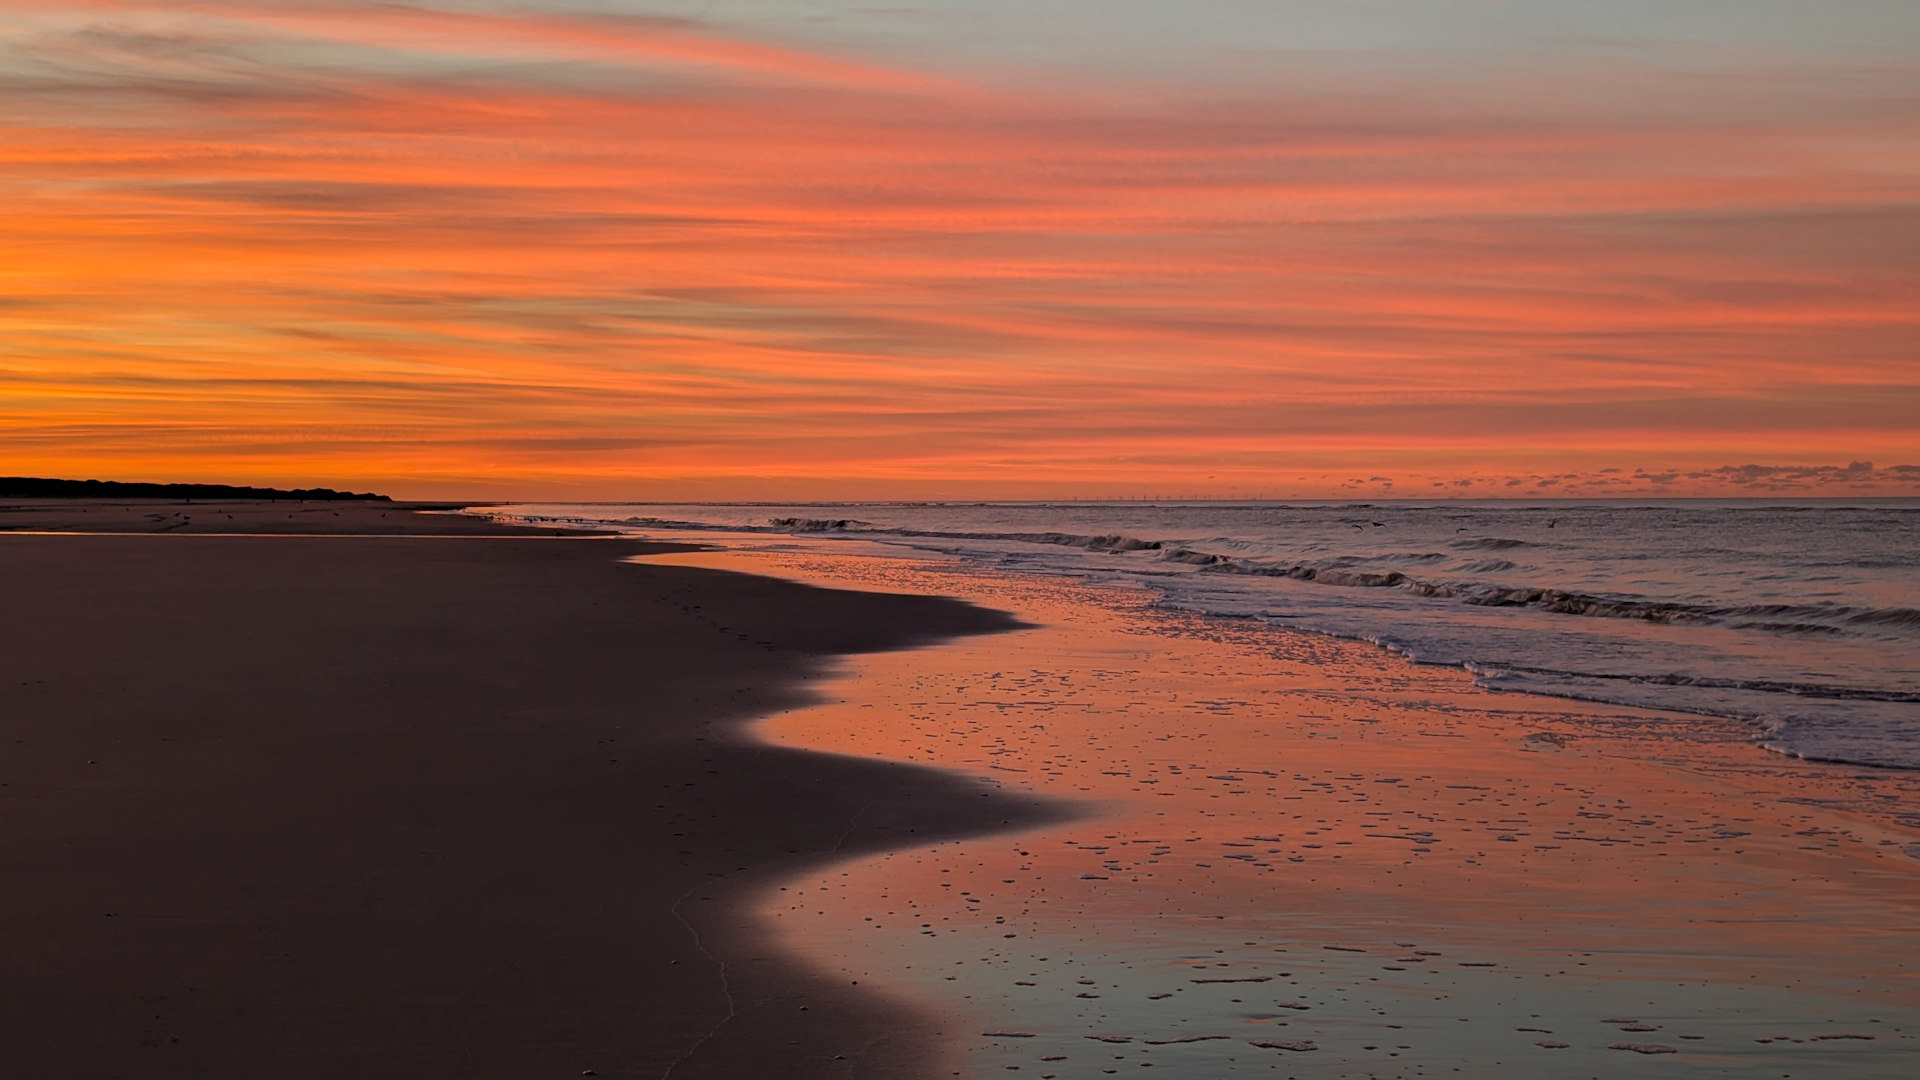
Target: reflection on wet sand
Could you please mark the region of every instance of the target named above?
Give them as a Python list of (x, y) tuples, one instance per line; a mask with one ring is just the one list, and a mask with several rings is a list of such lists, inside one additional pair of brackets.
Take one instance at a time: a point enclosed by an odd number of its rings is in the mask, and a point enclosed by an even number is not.
[(895, 852), (792, 880), (766, 899), (765, 911), (813, 961), (942, 1009), (951, 1017), (957, 1075), (1018, 1070), (1062, 1079), (1156, 1066), (1179, 1075), (1595, 1075), (1908, 1076), (1920, 1058), (1920, 986), (1910, 961), (1920, 930), (1920, 775), (1798, 762), (1758, 752), (1746, 732), (1720, 721), (1479, 691), (1458, 671), (1418, 668), (1366, 645), (1138, 609), (1127, 594), (1039, 580), (1003, 581), (930, 563), (834, 557), (803, 549), (673, 557), (848, 586), (943, 592), (1018, 612), (1040, 629), (858, 660), (835, 701), (766, 721), (763, 736), (825, 750), (917, 762), (1086, 803), (1088, 815), (1069, 825)]

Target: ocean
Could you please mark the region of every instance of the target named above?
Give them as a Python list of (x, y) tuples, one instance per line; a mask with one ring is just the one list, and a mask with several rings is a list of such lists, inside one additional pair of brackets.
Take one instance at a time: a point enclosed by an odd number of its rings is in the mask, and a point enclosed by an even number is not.
[(485, 509), (490, 515), (572, 527), (725, 543), (728, 536), (790, 534), (816, 544), (844, 539), (850, 558), (941, 556), (984, 572), (1062, 576), (1095, 586), (1149, 591), (1153, 605), (1224, 620), (1364, 640), (1418, 663), (1462, 668), (1486, 688), (1730, 718), (1750, 725), (1760, 746), (1802, 758), (1920, 770), (1920, 499), (1835, 501), (1405, 502), (1171, 502), (720, 504), (525, 504)]

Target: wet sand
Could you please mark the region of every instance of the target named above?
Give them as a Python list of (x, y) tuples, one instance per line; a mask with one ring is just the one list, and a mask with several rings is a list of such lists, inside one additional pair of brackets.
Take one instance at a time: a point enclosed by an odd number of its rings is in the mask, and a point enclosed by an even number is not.
[[(1045, 817), (1044, 800), (899, 765), (748, 742), (742, 721), (804, 704), (833, 657), (1010, 629), (1008, 616), (948, 599), (829, 591), (756, 577), (618, 561), (660, 547), (602, 538), (556, 538), (384, 504), (139, 504), (0, 507), (0, 846), (8, 881), (0, 896), (0, 1044), (9, 1075), (116, 1077), (920, 1076), (943, 1068), (938, 1018), (910, 999), (801, 962), (739, 902), (828, 860)], [(113, 535), (38, 535), (69, 528)]]
[(1092, 816), (991, 837), (921, 844), (790, 879), (761, 901), (764, 915), (817, 964), (941, 1007), (964, 1074), (1088, 1078), (1152, 1067), (1178, 1075), (1481, 1076), (1913, 1076), (1920, 1050), (1920, 774), (1796, 761), (1760, 751), (1748, 730), (1717, 720), (1481, 691), (1458, 671), (1416, 667), (1368, 645), (1136, 608), (1142, 598), (1039, 579), (1010, 580), (886, 560), (834, 558), (830, 541), (785, 552), (664, 556), (669, 563), (754, 569), (817, 582), (948, 593), (1018, 613), (1038, 628), (958, 642), (927, 654), (853, 660), (826, 705), (782, 714), (757, 728), (773, 743), (939, 767), (981, 789), (1082, 799)]

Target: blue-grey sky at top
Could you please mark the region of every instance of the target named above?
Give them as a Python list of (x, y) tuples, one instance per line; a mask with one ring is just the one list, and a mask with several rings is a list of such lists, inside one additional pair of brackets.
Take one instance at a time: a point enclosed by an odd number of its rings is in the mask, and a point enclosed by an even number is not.
[(688, 18), (861, 48), (900, 49), (925, 54), (1071, 67), (1125, 64), (1171, 69), (1253, 51), (1492, 51), (1524, 55), (1540, 51), (1639, 49), (1666, 45), (1890, 62), (1920, 56), (1920, 4), (1910, 0), (1359, 0), (939, 0), (915, 3), (863, 3), (850, 0), (538, 0), (496, 6)]

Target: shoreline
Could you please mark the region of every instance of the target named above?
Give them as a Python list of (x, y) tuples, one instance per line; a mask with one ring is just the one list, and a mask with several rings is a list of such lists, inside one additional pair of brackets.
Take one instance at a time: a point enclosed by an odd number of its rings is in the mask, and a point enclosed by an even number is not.
[[(752, 926), (738, 888), (917, 839), (974, 835), (1067, 812), (1051, 799), (978, 789), (942, 772), (766, 745), (746, 731), (754, 718), (807, 704), (834, 656), (920, 647), (1017, 626), (1002, 613), (943, 598), (822, 590), (764, 577), (622, 563), (619, 556), (674, 548), (615, 539), (583, 546), (446, 514), (429, 526), (464, 530), (431, 547), (386, 542), (422, 528), (400, 505), (288, 519), (286, 506), (251, 507), (255, 519), (306, 534), (207, 536), (235, 513), (170, 529), (195, 540), (152, 545), (124, 536), (24, 535), (0, 515), (0, 570), (11, 605), (0, 668), (0, 710), (10, 751), (0, 773), (4, 843), (17, 885), (0, 905), (0, 931), (15, 962), (0, 1020), (16, 1068), (87, 1075), (494, 1076), (885, 1076), (931, 1075), (943, 1052), (920, 1005), (809, 969)], [(155, 530), (204, 507), (66, 508), (66, 527)], [(378, 522), (382, 537), (339, 535)]]
[[(1756, 1077), (1845, 1067), (1849, 1075), (1902, 1075), (1920, 1026), (1920, 984), (1896, 961), (1919, 936), (1919, 788), (1913, 774), (1768, 754), (1726, 721), (1479, 688), (1465, 672), (1419, 664), (1365, 642), (1250, 628), (1162, 611), (1145, 633), (1110, 590), (815, 551), (727, 551), (569, 531), (562, 540), (499, 525), (473, 536), (195, 536), (208, 546), (343, 545), (360, 568), (476, 559), (492, 583), (512, 564), (568, 612), (564, 648), (512, 663), (569, 671), (584, 643), (611, 650), (654, 625), (643, 677), (681, 679), (680, 750), (637, 745), (615, 715), (631, 702), (595, 700), (592, 729), (571, 732), (569, 768), (612, 766), (610, 745), (649, 756), (635, 809), (651, 811), (650, 877), (677, 874), (676, 890), (584, 880), (612, 862), (601, 847), (576, 845), (564, 863), (575, 889), (654, 915), (645, 1019), (621, 1030), (629, 1057), (582, 1064), (599, 1075), (932, 1077), (1022, 1068), (1062, 1080), (1102, 1074), (1121, 1061), (1208, 1075), (1298, 1067), (1405, 1076), (1448, 1065), (1486, 1075), (1585, 1076), (1635, 1064)], [(690, 671), (658, 654), (710, 633), (750, 666)], [(497, 1052), (499, 1075), (525, 1075), (535, 1039)], [(540, 770), (524, 742), (492, 761), (511, 776)], [(607, 1019), (592, 995), (565, 1003), (563, 1025)], [(570, 932), (550, 927), (518, 960), (537, 967)], [(469, 718), (503, 708), (495, 695), (434, 705)], [(0, 547), (89, 542), (0, 531)], [(391, 545), (379, 559), (357, 549), (400, 538), (441, 538), (448, 546)], [(1537, 1012), (1512, 1016), (1497, 988), (1512, 982)], [(1284, 820), (1311, 805), (1323, 816), (1304, 836)], [(551, 741), (555, 702), (538, 704), (547, 728), (519, 733)], [(614, 679), (636, 678), (626, 657), (601, 658)], [(542, 1043), (548, 1053), (582, 1046), (577, 1030)], [(297, 1059), (289, 1075), (329, 1075)], [(466, 545), (509, 535), (534, 544)], [(548, 898), (577, 915), (582, 897)]]
[[(874, 505), (861, 512), (799, 504), (775, 509), (702, 504), (653, 509), (536, 504), (489, 508), (498, 520), (634, 529), (655, 537), (726, 536), (733, 546), (804, 546), (821, 541), (882, 545), (1087, 582), (1131, 582), (1161, 595), (1163, 605), (1231, 619), (1247, 617), (1387, 647), (1424, 663), (1467, 669), (1482, 686), (1632, 707), (1730, 717), (1754, 724), (1769, 747), (1810, 759), (1920, 769), (1920, 671), (1912, 661), (1916, 596), (1907, 551), (1916, 520), (1912, 513), (1851, 507), (1806, 516), (1778, 506), (1737, 511), (1690, 501), (1665, 510), (1610, 511), (1590, 506), (1503, 508), (1234, 505), (1194, 513), (1119, 505)], [(1815, 527), (1846, 537), (1845, 555), (1808, 546)], [(1699, 539), (1721, 532), (1742, 538), (1736, 549), (1720, 550)]]
[[(816, 961), (941, 1006), (972, 1076), (1019, 1068), (1043, 1077), (1095, 1077), (1120, 1064), (1174, 1066), (1178, 1076), (1299, 1069), (1386, 1077), (1456, 1069), (1487, 1076), (1591, 1076), (1629, 1068), (1742, 1076), (1817, 1075), (1903, 1076), (1920, 1050), (1920, 976), (1900, 962), (1920, 936), (1920, 787), (1912, 773), (1793, 759), (1759, 750), (1732, 722), (1481, 689), (1463, 672), (1414, 664), (1371, 645), (1307, 634), (1277, 634), (1161, 611), (1147, 632), (1117, 592), (921, 561), (839, 558), (818, 549), (661, 555), (656, 561), (750, 570), (828, 585), (941, 592), (1014, 612), (1043, 626), (1018, 638), (965, 639), (914, 663), (887, 654), (859, 658), (829, 704), (763, 721), (762, 735), (783, 744), (966, 770), (1012, 789), (1095, 801), (1101, 813), (1069, 823), (873, 856), (796, 881), (762, 908)], [(891, 703), (908, 704), (906, 730), (877, 731), (868, 718)]]

